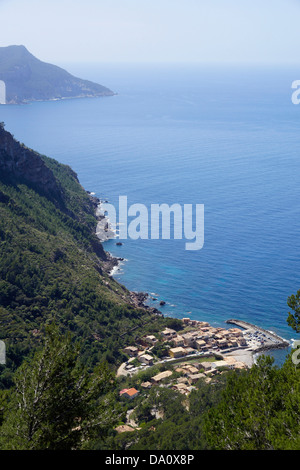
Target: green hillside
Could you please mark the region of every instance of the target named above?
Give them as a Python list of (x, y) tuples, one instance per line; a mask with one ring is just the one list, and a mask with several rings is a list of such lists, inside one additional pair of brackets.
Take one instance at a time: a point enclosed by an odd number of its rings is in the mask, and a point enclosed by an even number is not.
[[(151, 368), (127, 377), (115, 376), (115, 367), (125, 359), (121, 349), (126, 345), (134, 345), (138, 336), (159, 331), (165, 326), (176, 327), (177, 320), (163, 317), (150, 309), (143, 308), (136, 296), (111, 278), (108, 273), (114, 262), (95, 236), (97, 200), (85, 191), (71, 168), (39, 154), (16, 141), (0, 122), (0, 339), (5, 341), (7, 352), (6, 365), (0, 365), (0, 450), (75, 450), (203, 450), (298, 450), (300, 446), (300, 389), (298, 352), (289, 355), (281, 368), (276, 367), (270, 358), (262, 358), (249, 370), (233, 370), (199, 379), (188, 397), (166, 384), (148, 389), (141, 384), (152, 376)], [(299, 291), (288, 299), (289, 308), (288, 323), (297, 333), (300, 329), (299, 312), (300, 295)], [(119, 390), (135, 386), (140, 393), (132, 400), (123, 400)], [(127, 422), (128, 412), (137, 425), (129, 432), (118, 433), (116, 429)], [(162, 371), (171, 366), (162, 363)]]
[[(136, 328), (133, 334), (138, 335), (147, 321), (147, 330), (169, 321), (144, 309), (136, 307), (130, 292), (111, 278), (108, 273), (115, 261), (104, 250), (95, 234), (96, 218), (94, 214), (97, 201), (83, 189), (72, 169), (49, 158), (40, 155), (15, 141), (1, 125), (0, 130), (0, 339), (5, 340), (8, 350), (8, 371), (12, 365), (10, 361), (17, 363), (39, 344), (45, 326), (53, 321), (64, 331), (70, 331), (83, 339), (82, 357), (86, 364), (93, 364), (105, 358), (113, 365), (122, 359), (121, 347), (135, 340), (131, 329)], [(18, 172), (23, 163), (27, 171)], [(38, 177), (42, 183), (38, 185)]]

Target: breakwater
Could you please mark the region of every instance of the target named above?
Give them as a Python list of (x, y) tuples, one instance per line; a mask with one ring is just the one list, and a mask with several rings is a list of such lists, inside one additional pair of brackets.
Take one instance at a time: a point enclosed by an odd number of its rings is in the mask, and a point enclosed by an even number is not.
[(290, 346), (289, 342), (272, 331), (266, 330), (258, 326), (242, 320), (234, 319), (228, 319), (226, 323), (235, 325), (245, 330), (243, 333), (251, 350), (254, 352), (260, 352), (266, 350), (282, 349)]

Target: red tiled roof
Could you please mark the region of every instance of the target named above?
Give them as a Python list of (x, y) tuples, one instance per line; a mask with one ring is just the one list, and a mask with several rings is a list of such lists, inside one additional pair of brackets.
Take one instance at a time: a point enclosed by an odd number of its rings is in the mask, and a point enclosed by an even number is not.
[(136, 394), (137, 393), (139, 392), (134, 388), (132, 388), (127, 390), (126, 391), (127, 395), (131, 396)]

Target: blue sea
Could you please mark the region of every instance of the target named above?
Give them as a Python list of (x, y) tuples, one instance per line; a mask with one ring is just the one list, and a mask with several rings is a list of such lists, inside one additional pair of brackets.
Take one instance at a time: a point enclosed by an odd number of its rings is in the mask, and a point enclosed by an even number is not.
[[(205, 212), (204, 247), (198, 251), (186, 251), (185, 240), (126, 240), (118, 247), (114, 239), (105, 243), (105, 250), (125, 259), (114, 277), (130, 289), (150, 293), (149, 303), (167, 315), (181, 318), (187, 316), (222, 326), (228, 318), (243, 319), (273, 331), (290, 340), (297, 335), (288, 326), (286, 320), (288, 313), (287, 298), (300, 288), (300, 106), (292, 105), (292, 82), (300, 78), (300, 69), (296, 67), (241, 67), (233, 66), (101, 64), (95, 65), (67, 64), (66, 68), (75, 75), (101, 83), (117, 93), (113, 98), (76, 99), (0, 107), (0, 119), (17, 139), (41, 153), (72, 166), (84, 188), (117, 206), (119, 195), (128, 197), (128, 205), (139, 203), (148, 206), (155, 203), (204, 204)], [(286, 351), (273, 353), (279, 362), (286, 355)], [(163, 308), (158, 305), (160, 300), (167, 302)]]

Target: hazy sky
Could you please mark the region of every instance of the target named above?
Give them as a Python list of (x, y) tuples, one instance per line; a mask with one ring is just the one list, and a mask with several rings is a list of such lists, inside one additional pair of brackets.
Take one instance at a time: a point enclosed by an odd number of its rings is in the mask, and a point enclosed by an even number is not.
[(53, 62), (223, 62), (253, 62), (274, 63), (299, 62), (300, 26), (300, 0), (92, 0), (0, 0), (0, 46), (15, 44), (23, 44), (35, 55), (42, 60)]

